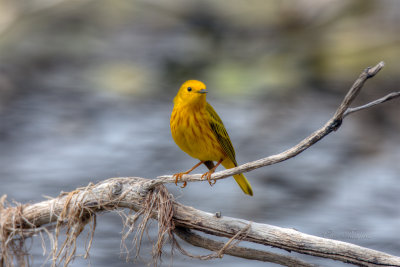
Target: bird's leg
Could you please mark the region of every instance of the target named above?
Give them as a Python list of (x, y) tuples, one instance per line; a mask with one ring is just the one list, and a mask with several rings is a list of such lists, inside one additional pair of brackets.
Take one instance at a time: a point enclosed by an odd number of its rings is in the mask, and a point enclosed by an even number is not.
[[(178, 180), (181, 179), (184, 174), (189, 174), (191, 172), (203, 163), (205, 162), (203, 161), (201, 161), (198, 163), (190, 169), (184, 172), (174, 174), (173, 176), (175, 179), (175, 184), (177, 185)], [(183, 184), (181, 187), (182, 188), (186, 187), (187, 183), (185, 180)]]
[(215, 172), (216, 168), (222, 163), (223, 159), (220, 159), (214, 167), (207, 172), (203, 174), (201, 178), (206, 177), (210, 185), (213, 186), (216, 182), (216, 181), (215, 179), (212, 183), (210, 179), (211, 179), (211, 175)]

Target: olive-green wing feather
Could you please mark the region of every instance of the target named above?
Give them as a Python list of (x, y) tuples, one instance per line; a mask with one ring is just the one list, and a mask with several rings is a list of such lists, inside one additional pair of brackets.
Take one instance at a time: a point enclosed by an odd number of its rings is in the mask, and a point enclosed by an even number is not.
[(235, 152), (227, 132), (222, 121), (216, 112), (211, 105), (207, 103), (206, 108), (206, 110), (210, 116), (209, 115), (210, 120), (209, 122), (212, 130), (215, 135), (216, 136), (219, 143), (231, 161), (237, 166), (237, 163), (235, 157)]

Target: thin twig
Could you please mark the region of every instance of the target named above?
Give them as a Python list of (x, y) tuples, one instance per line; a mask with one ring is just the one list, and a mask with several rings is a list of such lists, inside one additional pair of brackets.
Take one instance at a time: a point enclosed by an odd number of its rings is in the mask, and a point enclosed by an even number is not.
[(400, 91), (396, 92), (393, 92), (383, 97), (371, 102), (361, 106), (353, 108), (348, 108), (344, 114), (343, 113), (343, 117), (345, 117), (348, 115), (361, 110), (369, 108), (374, 106), (391, 100), (395, 98), (400, 97)]

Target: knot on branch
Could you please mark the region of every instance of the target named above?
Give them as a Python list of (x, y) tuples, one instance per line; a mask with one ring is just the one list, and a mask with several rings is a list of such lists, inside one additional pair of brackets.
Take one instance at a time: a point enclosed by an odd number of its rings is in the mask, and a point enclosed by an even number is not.
[(343, 120), (341, 119), (336, 119), (332, 121), (332, 122), (329, 126), (329, 131), (337, 131), (340, 127), (342, 124)]

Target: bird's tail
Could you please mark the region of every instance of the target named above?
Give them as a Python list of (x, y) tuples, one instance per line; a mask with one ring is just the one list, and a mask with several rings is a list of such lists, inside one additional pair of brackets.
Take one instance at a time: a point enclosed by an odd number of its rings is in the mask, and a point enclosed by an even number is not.
[[(238, 175), (233, 175), (234, 178), (238, 184), (245, 194), (247, 194), (251, 196), (253, 196), (253, 191), (251, 186), (249, 182), (243, 174), (236, 174)], [(236, 165), (235, 163), (228, 159), (227, 159), (222, 162), (222, 165), (227, 169), (235, 167)], [(213, 167), (215, 165), (210, 165), (210, 163), (206, 162), (206, 165), (209, 169)]]
[(253, 196), (253, 193), (252, 188), (249, 182), (243, 174), (238, 174), (233, 176), (236, 181), (245, 194), (247, 194), (251, 196)]

